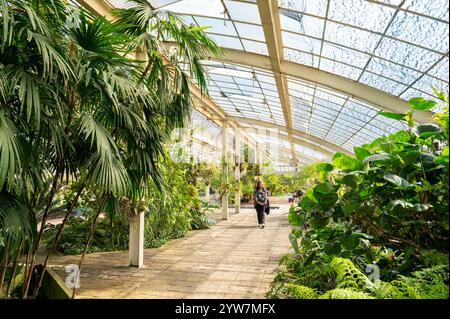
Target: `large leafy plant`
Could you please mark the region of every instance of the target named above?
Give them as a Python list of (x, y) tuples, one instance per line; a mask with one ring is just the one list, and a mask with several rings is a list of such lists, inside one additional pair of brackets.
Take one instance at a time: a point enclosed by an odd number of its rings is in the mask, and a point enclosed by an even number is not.
[(380, 114), (404, 122), (406, 128), (388, 136), (381, 137), (368, 144), (354, 148), (354, 157), (337, 152), (333, 157), (332, 163), (321, 163), (318, 168), (322, 177), (318, 184), (308, 190), (301, 200), (298, 207), (292, 207), (289, 213), (289, 221), (295, 227), (289, 237), (303, 267), (307, 267), (318, 259), (330, 260), (336, 256), (350, 258), (363, 270), (367, 264), (376, 263), (380, 268), (381, 276), (386, 279), (392, 279), (399, 273), (408, 273), (424, 266), (424, 256), (429, 250), (448, 254), (448, 238), (449, 234), (448, 221), (448, 157), (448, 95), (437, 92), (438, 97), (446, 104), (441, 113), (435, 114), (433, 123), (416, 125), (412, 119), (413, 110), (428, 110), (436, 106), (436, 102), (414, 97), (409, 102), (412, 111), (402, 114), (384, 112)]

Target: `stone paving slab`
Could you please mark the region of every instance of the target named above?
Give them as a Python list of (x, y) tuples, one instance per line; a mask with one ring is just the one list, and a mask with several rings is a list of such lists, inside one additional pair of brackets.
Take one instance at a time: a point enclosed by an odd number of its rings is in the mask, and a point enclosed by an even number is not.
[[(240, 214), (230, 214), (229, 219), (219, 222), (210, 229), (189, 232), (185, 237), (173, 240), (159, 248), (145, 249), (144, 256), (145, 267), (140, 269), (128, 267), (128, 251), (86, 254), (80, 277), (80, 287), (77, 291), (76, 298), (136, 298), (197, 299), (201, 298), (214, 299), (226, 298), (233, 299), (242, 298), (247, 299), (264, 298), (277, 271), (279, 258), (290, 250), (290, 243), (288, 237), (291, 228), (287, 221), (287, 213), (289, 206), (285, 204), (278, 204), (280, 209), (272, 210), (266, 221), (266, 229), (260, 229), (257, 225), (255, 209), (243, 208)], [(63, 266), (73, 263), (77, 264), (80, 256), (53, 256), (49, 264), (63, 279), (67, 276)]]

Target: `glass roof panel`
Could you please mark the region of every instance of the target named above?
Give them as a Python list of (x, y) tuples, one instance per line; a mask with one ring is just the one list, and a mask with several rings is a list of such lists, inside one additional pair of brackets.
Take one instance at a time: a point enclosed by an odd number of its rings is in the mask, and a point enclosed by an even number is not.
[(400, 83), (396, 82), (393, 81), (387, 78), (376, 75), (368, 72), (364, 72), (360, 80), (361, 82), (366, 84), (397, 96), (398, 95), (402, 93), (406, 88), (406, 86)]
[(245, 51), (263, 55), (268, 55), (268, 51), (266, 43), (254, 41), (242, 39), (242, 42), (244, 46)]
[(238, 50), (244, 50), (240, 41), (239, 38), (226, 36), (211, 34), (210, 35), (210, 36), (219, 46)]
[(449, 21), (449, 0), (406, 0), (403, 6), (403, 8), (411, 11), (420, 13), (440, 19), (444, 20)]
[(296, 49), (305, 52), (317, 54), (320, 54), (321, 42), (320, 40), (315, 39), (290, 32), (282, 31), (282, 35), (283, 41), (284, 46), (292, 49)]
[[(278, 0), (280, 11), (279, 17), (284, 60), (302, 64), (341, 76), (370, 86), (406, 100), (414, 96), (421, 96), (433, 100), (431, 85), (448, 92), (449, 86), (449, 21), (449, 1), (443, 0)], [(321, 137), (328, 141), (348, 149), (399, 129), (398, 122), (376, 116), (380, 109), (346, 95), (339, 94), (310, 82), (288, 77), (288, 90), (294, 129)], [(148, 0), (155, 7), (184, 14), (186, 22), (211, 27), (205, 31), (222, 47), (268, 55), (268, 50), (256, 0)], [(273, 73), (246, 66), (205, 60), (203, 64), (207, 70), (211, 96), (228, 115), (246, 117), (285, 126), (283, 111)], [(109, 0), (113, 5), (123, 7), (124, 0)]]
[[(165, 6), (160, 7), (163, 9), (177, 13), (192, 15), (200, 15), (208, 17), (224, 18), (224, 14), (225, 10), (221, 1), (222, 0), (205, 0), (201, 1), (195, 0), (181, 0)], [(150, 1), (151, 4), (154, 1)]]
[(324, 17), (326, 13), (327, 1), (329, 0), (317, 0), (313, 1), (309, 0), (280, 0), (279, 5), (284, 8), (290, 9), (323, 17)]
[(319, 57), (315, 55), (287, 48), (284, 48), (284, 58), (289, 61), (296, 63), (303, 64), (308, 66), (315, 67), (317, 68), (319, 64)]
[(444, 81), (449, 82), (449, 58), (447, 57), (445, 58), (444, 58), (439, 62), (430, 70), (429, 74), (438, 78)]
[(412, 43), (444, 53), (448, 52), (449, 40), (448, 36), (449, 34), (449, 27), (448, 23), (439, 22), (425, 17), (401, 11), (395, 18), (387, 33), (387, 35)]
[(336, 61), (323, 58), (320, 61), (320, 69), (329, 72), (334, 73), (341, 76), (352, 79), (353, 80), (357, 80), (362, 72), (361, 69), (356, 68)]
[[(231, 1), (225, 0), (225, 4), (231, 19), (239, 21), (247, 22), (257, 24), (261, 24), (258, 7), (254, 4), (235, 1)], [(196, 0), (199, 2), (200, 4), (200, 1)]]
[(395, 10), (389, 7), (377, 4), (362, 0), (334, 0), (330, 2), (328, 17), (331, 20), (337, 21), (351, 25), (378, 32), (383, 32), (394, 14)]
[(376, 47), (382, 36), (370, 32), (336, 23), (328, 21), (325, 34), (325, 40), (365, 52), (371, 53)]
[[(233, 116), (251, 118), (284, 126), (285, 124), (283, 113), (278, 93), (275, 89), (275, 81), (272, 73), (254, 68), (227, 63), (218, 62), (212, 63), (210, 62), (203, 64), (209, 78), (208, 84), (208, 88), (219, 88), (219, 91), (212, 91), (211, 96), (229, 115)], [(263, 84), (265, 87), (270, 86), (269, 90), (264, 89)]]
[(198, 25), (203, 27), (206, 26), (211, 27), (207, 29), (206, 28), (205, 32), (218, 34), (232, 36), (236, 37), (237, 35), (236, 29), (234, 28), (233, 23), (229, 20), (220, 19), (212, 18), (208, 18), (196, 16), (193, 16)]
[[(389, 134), (397, 130), (401, 127), (396, 121), (382, 118), (376, 114), (381, 110), (378, 108), (345, 95), (321, 87), (308, 82), (292, 78), (288, 78), (288, 82), (293, 122), (293, 128), (300, 131), (308, 133), (350, 150), (354, 145), (358, 145), (369, 142), (375, 138), (385, 134)], [(314, 98), (312, 102), (299, 97), (297, 92), (306, 91), (313, 94)]]
[[(283, 1), (279, 0), (281, 26), (285, 60), (302, 64), (351, 79), (363, 83), (401, 98), (405, 98), (404, 93), (416, 89), (428, 94), (432, 94), (431, 84), (437, 85), (445, 90), (448, 86), (448, 60), (449, 44), (448, 1), (440, 0), (378, 0)], [(319, 34), (322, 29), (323, 37)]]
[(301, 13), (288, 10), (280, 9), (280, 21), (282, 30), (291, 31), (307, 35), (318, 38), (322, 37), (324, 26), (324, 20), (318, 18), (305, 15)]
[(417, 70), (422, 71), (426, 71), (430, 67), (440, 58), (439, 54), (414, 46), (410, 44), (401, 42), (396, 40), (387, 38), (383, 38), (379, 45), (375, 51), (375, 55), (388, 60), (399, 63)]
[(328, 43), (324, 43), (322, 50), (322, 56), (337, 61), (346, 63), (355, 67), (362, 68), (366, 65), (370, 57), (369, 55), (364, 53), (345, 48), (341, 46), (334, 44)]
[(265, 42), (265, 38), (263, 29), (261, 26), (245, 23), (235, 22), (234, 24), (238, 32), (240, 37), (243, 38), (264, 42)]
[(421, 73), (417, 71), (395, 64), (391, 62), (377, 58), (372, 58), (370, 62), (366, 68), (366, 70), (385, 77), (389, 78), (405, 84), (410, 84), (419, 77), (420, 77)]

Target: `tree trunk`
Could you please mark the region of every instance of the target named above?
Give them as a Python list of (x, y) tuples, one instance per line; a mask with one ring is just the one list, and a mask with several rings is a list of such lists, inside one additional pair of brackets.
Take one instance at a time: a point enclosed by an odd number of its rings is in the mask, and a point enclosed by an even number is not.
[(51, 190), (48, 198), (46, 207), (42, 218), (41, 225), (38, 236), (37, 241), (32, 249), (32, 254), (29, 268), (29, 272), (27, 272), (27, 276), (24, 283), (23, 298), (27, 298), (30, 283), (33, 273), (33, 269), (35, 265), (35, 261), (40, 242), (42, 238), (44, 229), (48, 216), (53, 199), (57, 188), (59, 177), (61, 173), (63, 166), (63, 160), (60, 158), (58, 167), (54, 177)]
[(45, 274), (45, 270), (52, 252), (53, 253), (60, 238), (64, 227), (69, 217), (78, 201), (81, 194), (84, 189), (85, 184), (83, 183), (77, 193), (73, 201), (73, 202), (67, 212), (58, 230), (54, 240), (51, 247), (48, 252), (43, 264), (43, 270), (39, 277), (39, 278), (33, 292), (33, 298), (35, 298), (42, 283), (43, 278)]
[[(81, 268), (88, 248), (93, 236), (95, 228), (97, 224), (99, 216), (105, 205), (106, 201), (108, 197), (108, 193), (105, 192), (101, 203), (99, 207), (96, 215), (93, 221), (87, 240), (84, 247), (83, 252), (80, 259), (78, 267), (78, 275), (80, 274)], [(72, 295), (72, 299), (76, 298), (75, 297), (76, 289), (76, 285), (74, 285)]]

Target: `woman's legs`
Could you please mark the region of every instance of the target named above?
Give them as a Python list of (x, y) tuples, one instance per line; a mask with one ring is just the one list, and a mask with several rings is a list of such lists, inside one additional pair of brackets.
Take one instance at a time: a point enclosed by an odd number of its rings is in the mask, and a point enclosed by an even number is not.
[(265, 221), (265, 217), (264, 206), (258, 205), (256, 205), (257, 216), (258, 220), (258, 224), (264, 226)]

